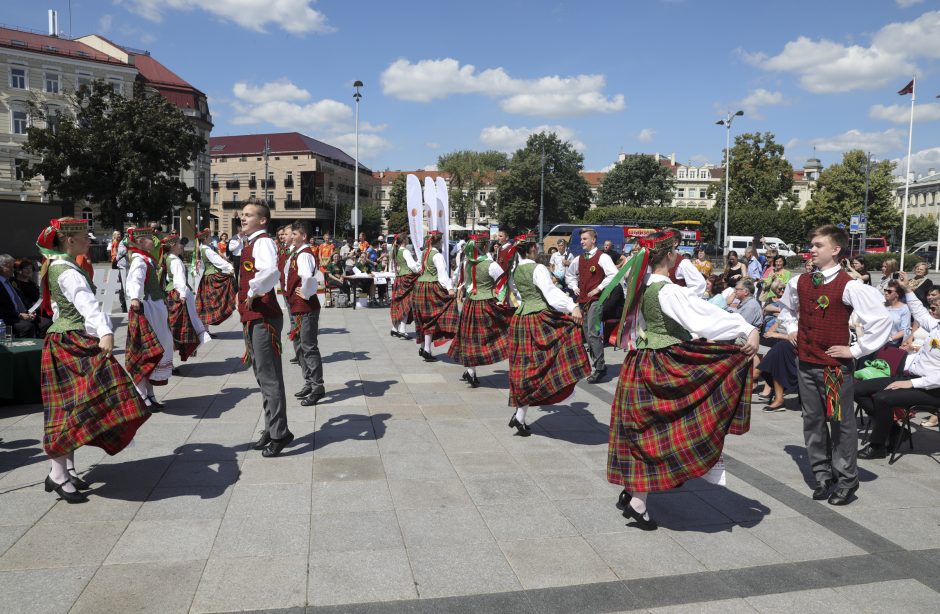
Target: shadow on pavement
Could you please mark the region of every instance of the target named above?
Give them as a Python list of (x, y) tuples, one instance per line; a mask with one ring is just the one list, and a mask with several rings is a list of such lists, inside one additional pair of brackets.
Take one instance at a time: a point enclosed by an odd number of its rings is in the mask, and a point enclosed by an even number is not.
[(20, 439), (19, 440), (5, 441), (0, 440), (0, 471), (6, 471), (36, 463), (48, 459), (38, 439)]
[(244, 339), (244, 334), (240, 329), (235, 331), (228, 331), (212, 333), (214, 339), (219, 340), (229, 340)]
[(318, 333), (319, 335), (334, 334), (345, 334), (349, 332), (347, 328), (319, 328)]
[(538, 418), (530, 424), (534, 427), (533, 434), (581, 445), (599, 445), (609, 443), (609, 425), (599, 422), (595, 416), (586, 411), (587, 403), (583, 402), (573, 402), (569, 406), (563, 405), (544, 406), (537, 412)]
[(370, 416), (365, 416), (361, 414), (346, 414), (333, 417), (323, 424), (318, 430), (296, 440), (293, 445), (281, 456), (295, 456), (316, 451), (333, 443), (352, 440), (357, 441), (374, 441), (384, 437), (386, 429), (386, 421), (391, 418), (390, 414), (381, 413)]
[(342, 362), (350, 360), (361, 361), (371, 360), (368, 356), (369, 352), (363, 351), (354, 352), (343, 350), (344, 351), (339, 351), (322, 358), (322, 363)]
[(328, 390), (319, 404), (323, 405), (340, 402), (344, 400), (359, 396), (378, 397), (383, 396), (389, 389), (391, 385), (397, 383), (395, 380), (374, 381), (368, 380), (351, 380), (344, 383), (346, 388), (335, 390)]
[(194, 378), (206, 376), (216, 376), (227, 375), (248, 368), (247, 366), (242, 364), (241, 357), (235, 356), (230, 356), (221, 361), (201, 362), (188, 364), (184, 363), (178, 365), (181, 369), (182, 374), (177, 377), (188, 378)]
[(238, 388), (229, 387), (220, 389), (219, 393), (175, 399), (166, 399), (162, 413), (175, 416), (191, 416), (195, 419), (215, 419), (220, 417), (227, 411), (232, 409), (240, 402), (251, 395), (258, 388)]
[[(816, 479), (809, 462), (805, 447), (794, 445), (786, 445), (784, 450), (792, 459), (799, 469), (806, 484), (812, 488), (816, 486)], [(859, 479), (862, 482), (871, 482), (879, 476), (860, 466), (858, 469)]]

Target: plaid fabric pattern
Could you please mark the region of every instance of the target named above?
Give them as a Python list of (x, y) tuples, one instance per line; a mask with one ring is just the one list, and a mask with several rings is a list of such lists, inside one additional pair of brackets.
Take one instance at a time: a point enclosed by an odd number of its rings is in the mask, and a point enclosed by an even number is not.
[(52, 458), (65, 455), (84, 445), (91, 445), (103, 448), (110, 456), (118, 453), (132, 440), (137, 430), (149, 417), (150, 413), (137, 393), (128, 375), (113, 356), (105, 358), (101, 353), (97, 339), (77, 331), (62, 333), (50, 333), (45, 339), (41, 365), (41, 389), (44, 408), (44, 425), (43, 448)]
[(139, 383), (149, 378), (162, 360), (164, 351), (155, 332), (154, 332), (142, 311), (138, 312), (131, 310), (128, 315), (125, 355), (125, 367), (135, 382)]
[(167, 306), (169, 326), (174, 339), (174, 349), (178, 351), (183, 362), (195, 354), (199, 344), (199, 339), (190, 318), (185, 300), (180, 299), (179, 291), (175, 289), (169, 292), (165, 300)]
[(447, 291), (438, 282), (418, 282), (413, 293), (412, 306), (416, 329), (416, 341), (422, 344), (424, 335), (431, 335), (435, 345), (441, 345), (454, 337), (456, 333), (459, 316), (455, 297), (449, 296)]
[(206, 326), (220, 324), (229, 318), (236, 309), (237, 305), (237, 289), (234, 276), (220, 273), (204, 275), (200, 282), (196, 297), (196, 307), (199, 318)]
[(682, 343), (658, 350), (641, 349), (630, 352), (623, 363), (611, 415), (607, 473), (608, 481), (621, 486), (632, 492), (645, 492), (666, 490), (703, 475), (719, 460), (727, 433), (739, 435), (749, 431), (752, 363), (734, 344), (694, 341)]
[(390, 306), (390, 314), (392, 322), (400, 322), (411, 323), (413, 320), (413, 311), (412, 304), (416, 283), (419, 275), (413, 273), (408, 275), (397, 276), (393, 285)]
[(294, 341), (300, 332), (302, 323), (302, 314), (291, 314), (291, 328), (288, 334), (288, 340)]
[[(279, 335), (274, 326), (265, 320), (254, 320), (243, 323), (243, 337), (246, 348), (241, 360), (243, 364), (250, 366), (253, 362), (253, 354), (251, 340), (251, 329), (252, 325), (265, 327), (271, 335), (272, 341), (272, 350), (275, 356), (279, 358), (282, 352), (282, 347)], [(299, 327), (299, 319), (297, 323)]]
[(495, 298), (486, 300), (466, 300), (460, 313), (456, 335), (447, 354), (456, 361), (466, 367), (494, 364), (507, 358), (509, 345), (509, 327), (513, 312), (501, 306)]
[(567, 315), (548, 309), (533, 314), (513, 317), (510, 324), (509, 345), (509, 380), (510, 386), (509, 405), (515, 407), (523, 405), (547, 405), (559, 403), (570, 396), (576, 383), (591, 374), (591, 364), (584, 346), (582, 328)]

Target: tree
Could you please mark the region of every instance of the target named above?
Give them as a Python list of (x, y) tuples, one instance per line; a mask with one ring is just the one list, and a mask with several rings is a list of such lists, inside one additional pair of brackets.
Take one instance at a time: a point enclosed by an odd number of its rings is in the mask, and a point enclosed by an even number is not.
[(923, 241), (937, 241), (937, 220), (929, 215), (923, 215), (913, 216), (909, 214), (907, 225), (906, 246), (910, 246)]
[[(808, 231), (821, 225), (842, 223), (848, 226), (851, 216), (863, 213), (865, 196), (866, 154), (861, 150), (851, 150), (843, 154), (842, 162), (831, 165), (820, 173), (814, 193), (801, 214), (804, 230)], [(895, 186), (893, 175), (895, 163), (885, 160), (872, 164), (869, 175), (869, 193), (867, 223), (867, 236), (889, 236), (893, 230), (900, 231), (900, 215), (894, 203)]]
[(390, 201), (389, 206), (385, 213), (385, 217), (389, 233), (396, 234), (408, 229), (409, 225), (407, 211), (407, 196), (406, 175), (401, 172), (392, 183), (389, 193)]
[(492, 150), (481, 152), (469, 150), (460, 150), (439, 156), (438, 161), (438, 170), (448, 174), (449, 179), (449, 206), (452, 219), (462, 224), (474, 213), (475, 198), (480, 188), (484, 185), (491, 184), (496, 173), (507, 170), (509, 163), (508, 156), (502, 152)]
[(530, 135), (524, 148), (517, 150), (510, 161), (507, 171), (498, 177), (495, 198), (500, 223), (516, 231), (537, 228), (539, 217), (541, 157), (544, 146), (544, 220), (546, 225), (580, 219), (589, 207), (591, 195), (590, 186), (580, 173), (583, 168), (583, 155), (576, 151), (570, 143), (561, 141), (555, 133), (541, 133)]
[(200, 193), (180, 180), (180, 170), (189, 169), (196, 156), (205, 151), (206, 143), (183, 113), (158, 94), (137, 81), (130, 96), (116, 95), (110, 86), (99, 80), (88, 86), (81, 86), (68, 100), (70, 112), (51, 116), (39, 105), (32, 105), (31, 114), (38, 122), (28, 129), (23, 151), (34, 157), (22, 166), (28, 180), (41, 175), (47, 181), (49, 191), (62, 199), (77, 201), (83, 200), (100, 204), (102, 221), (106, 226), (121, 227), (131, 212), (136, 220), (159, 220), (190, 199), (199, 204)]
[(674, 185), (672, 173), (651, 155), (633, 155), (627, 157), (607, 173), (598, 190), (598, 204), (602, 206), (621, 206), (636, 207), (667, 206), (672, 202)]
[[(793, 167), (784, 157), (784, 147), (776, 143), (774, 134), (770, 132), (762, 133), (747, 133), (736, 136), (731, 152), (729, 209), (757, 208), (778, 210), (783, 200), (783, 208), (792, 208), (798, 200), (792, 195), (793, 175)], [(724, 209), (725, 181), (723, 175), (721, 181), (709, 186), (709, 195), (716, 199), (716, 208)]]

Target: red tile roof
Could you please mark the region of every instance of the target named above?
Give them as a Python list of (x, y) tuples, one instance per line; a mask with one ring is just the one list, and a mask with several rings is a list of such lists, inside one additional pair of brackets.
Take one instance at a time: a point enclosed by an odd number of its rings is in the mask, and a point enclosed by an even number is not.
[(414, 174), (423, 184), (425, 177), (430, 177), (433, 179), (439, 176), (447, 180), (451, 179), (448, 173), (439, 171), (413, 170), (413, 171), (402, 170), (396, 171), (387, 170), (383, 171), (373, 171), (373, 176), (380, 180), (380, 185), (385, 186), (392, 185), (399, 175)]
[[(355, 164), (355, 159), (340, 149), (297, 132), (260, 134), (225, 136), (211, 136), (210, 141), (210, 156), (215, 157), (229, 157), (234, 156), (261, 155), (267, 137), (271, 155), (300, 154), (314, 154), (347, 164), (351, 167)], [(364, 170), (368, 169), (360, 163), (360, 168)]]
[(581, 174), (589, 184), (593, 188), (599, 187), (600, 184), (603, 180), (607, 173), (605, 172), (583, 171), (582, 170)]
[(31, 52), (75, 58), (85, 61), (90, 61), (127, 66), (123, 62), (102, 53), (83, 43), (64, 38), (30, 32), (12, 28), (0, 27), (0, 47), (25, 50)]

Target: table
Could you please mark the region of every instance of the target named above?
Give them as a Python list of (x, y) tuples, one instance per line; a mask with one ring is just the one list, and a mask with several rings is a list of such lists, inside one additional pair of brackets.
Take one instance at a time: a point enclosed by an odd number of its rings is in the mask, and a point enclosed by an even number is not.
[(375, 287), (374, 281), (378, 280), (382, 280), (390, 286), (395, 278), (395, 273), (391, 272), (376, 272), (371, 274), (350, 274), (344, 275), (345, 279), (350, 282), (354, 292), (353, 309), (357, 308), (357, 299), (355, 293), (356, 288), (360, 288), (370, 296)]
[(14, 339), (11, 345), (0, 345), (0, 400), (20, 404), (25, 404), (41, 402), (41, 358), (44, 341), (40, 339)]

